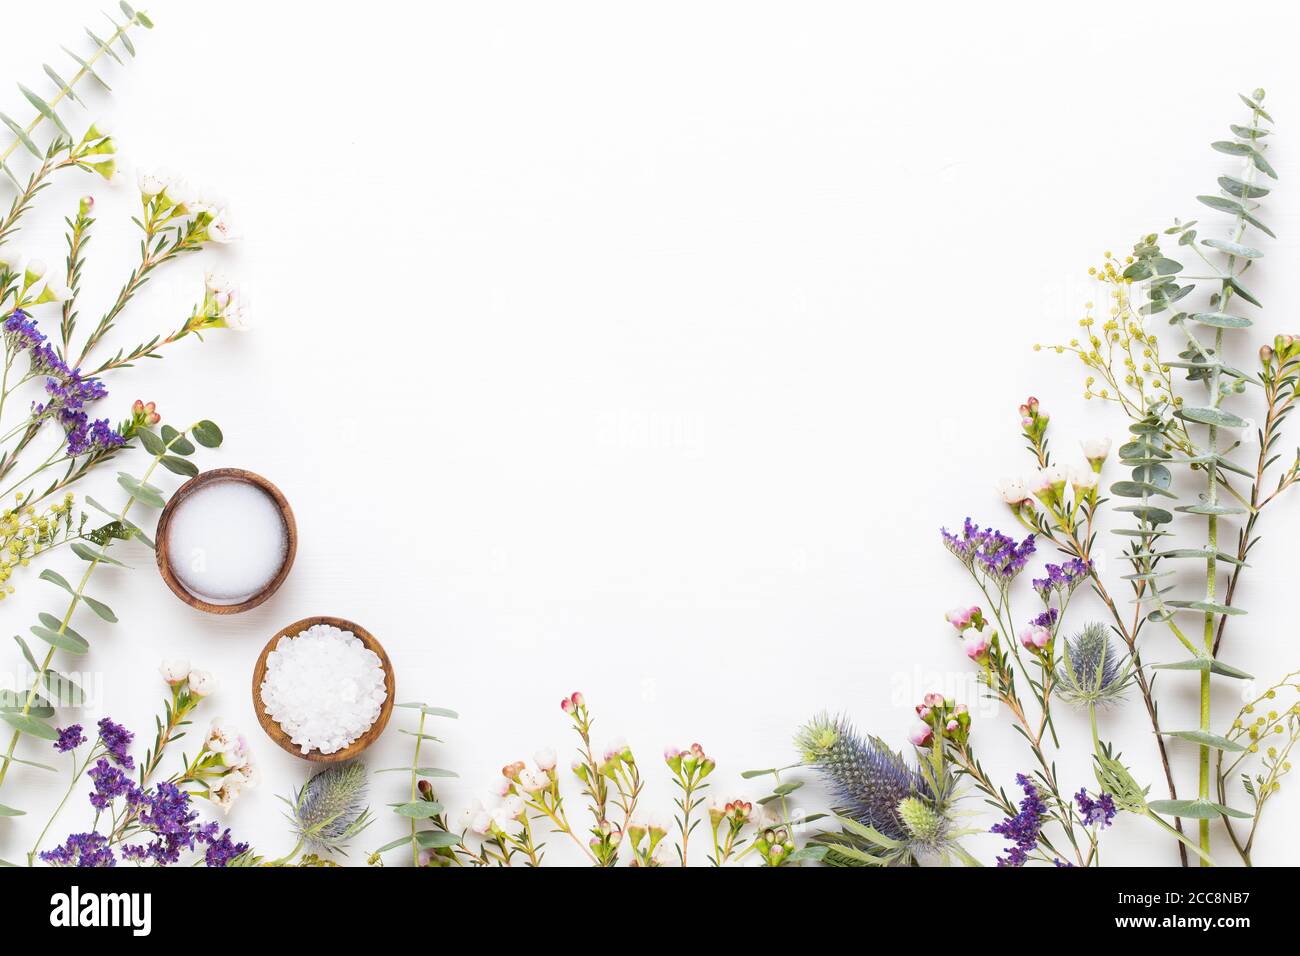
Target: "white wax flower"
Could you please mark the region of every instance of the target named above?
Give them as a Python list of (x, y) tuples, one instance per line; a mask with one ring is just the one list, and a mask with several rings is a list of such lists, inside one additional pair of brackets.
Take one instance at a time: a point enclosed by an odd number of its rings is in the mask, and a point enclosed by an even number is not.
[(166, 682), (170, 685), (176, 685), (186, 680), (190, 673), (190, 664), (188, 660), (179, 659), (161, 661), (160, 672)]
[(144, 197), (150, 198), (164, 191), (168, 184), (161, 173), (141, 171), (136, 178), (139, 190)]
[(1084, 455), (1089, 461), (1100, 460), (1104, 460), (1107, 456), (1111, 447), (1111, 440), (1108, 438), (1093, 438), (1091, 439), (1086, 439), (1080, 442)]
[(208, 237), (212, 241), (220, 244), (224, 244), (234, 241), (239, 238), (239, 234), (227, 209), (217, 211), (207, 226)]
[(191, 695), (199, 697), (207, 697), (216, 690), (216, 679), (209, 671), (193, 670), (189, 675), (189, 688)]
[(1022, 478), (1003, 478), (998, 483), (998, 490), (1005, 502), (1009, 504), (1020, 504), (1031, 497), (1028, 486)]
[(544, 771), (549, 771), (555, 768), (557, 761), (556, 751), (551, 748), (545, 748), (537, 751), (534, 755), (534, 760), (540, 770)]

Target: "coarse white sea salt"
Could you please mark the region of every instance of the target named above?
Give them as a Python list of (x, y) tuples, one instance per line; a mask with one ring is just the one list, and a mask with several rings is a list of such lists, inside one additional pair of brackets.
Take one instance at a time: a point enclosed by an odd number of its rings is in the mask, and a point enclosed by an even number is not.
[(284, 519), (275, 501), (257, 485), (237, 479), (215, 481), (201, 486), (179, 503), (168, 526), (168, 554), (171, 571), (189, 592), (206, 602), (219, 605), (240, 604), (261, 592), (279, 573), (285, 562), (289, 540)]
[(380, 658), (350, 631), (318, 623), (291, 637), (282, 637), (267, 656), (265, 673), (259, 691), (264, 710), (305, 754), (314, 749), (329, 755), (349, 745), (373, 725), (387, 697), (385, 674)]

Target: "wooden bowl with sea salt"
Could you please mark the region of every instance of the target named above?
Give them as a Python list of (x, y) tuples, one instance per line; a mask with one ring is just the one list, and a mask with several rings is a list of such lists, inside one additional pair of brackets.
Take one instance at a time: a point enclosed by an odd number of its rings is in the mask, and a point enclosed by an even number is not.
[(202, 472), (181, 486), (163, 508), (156, 530), (156, 560), (161, 576), (173, 593), (191, 607), (213, 614), (233, 614), (255, 608), (272, 596), (288, 576), (296, 555), (298, 534), (293, 512), (281, 491), (264, 477), (243, 469), (221, 468)]
[[(395, 686), (394, 671), (385, 650), (375, 637), (362, 627), (345, 619), (329, 616), (315, 616), (300, 620), (282, 629), (274, 635), (261, 652), (254, 667), (252, 679), (252, 692), (254, 709), (258, 720), (266, 734), (283, 749), (297, 757), (316, 762), (328, 763), (345, 761), (358, 756), (381, 735), (389, 721), (394, 704)], [(267, 712), (262, 697), (261, 688), (267, 672), (267, 658), (283, 637), (295, 637), (313, 626), (323, 624), (351, 633), (379, 658), (384, 674), (384, 687), (386, 695), (377, 718), (356, 740), (339, 750), (328, 754), (312, 749), (305, 753)]]

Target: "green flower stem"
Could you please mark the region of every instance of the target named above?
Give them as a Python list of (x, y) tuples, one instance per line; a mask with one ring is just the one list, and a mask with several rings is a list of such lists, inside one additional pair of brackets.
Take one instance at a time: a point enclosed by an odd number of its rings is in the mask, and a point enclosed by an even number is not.
[(84, 761), (78, 767), (75, 753), (71, 756), (73, 769), (67, 790), (46, 823), (27, 855), (28, 867), (33, 866), (37, 854), (42, 843), (56, 819), (61, 813), (72, 794), (78, 782), (89, 766), (92, 760), (98, 757), (102, 751), (98, 741), (90, 748)]
[[(92, 574), (101, 562), (112, 542), (111, 537), (102, 544), (94, 560), (89, 562), (72, 596), (57, 633), (61, 635), (65, 633), (76, 608), (81, 602), (84, 590)], [(37, 693), (52, 662), (56, 648), (51, 645), (28, 692), (21, 714), (27, 716), (34, 704)], [(2, 786), (7, 775), (21, 732), (15, 729), (4, 755), (0, 760), (0, 786)], [(166, 444), (164, 454), (155, 455), (140, 481), (147, 481), (173, 443), (186, 434), (193, 425), (173, 436), (172, 441)], [(117, 516), (117, 521), (124, 521), (136, 498), (129, 497)]]
[[(418, 773), (416, 769), (420, 766), (420, 755), (424, 734), (426, 715), (423, 707), (421, 707), (412, 766), (410, 788), (410, 802), (415, 803), (419, 797), (418, 786)], [(412, 816), (410, 823), (412, 854), (413, 865), (419, 867), (419, 848), (416, 841), (417, 829), (416, 819)]]

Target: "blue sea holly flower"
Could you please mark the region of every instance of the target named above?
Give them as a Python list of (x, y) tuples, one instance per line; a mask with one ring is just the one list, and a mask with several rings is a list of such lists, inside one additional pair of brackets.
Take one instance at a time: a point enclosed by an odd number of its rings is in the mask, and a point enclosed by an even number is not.
[(1127, 656), (1111, 638), (1110, 631), (1104, 624), (1093, 622), (1066, 641), (1061, 662), (1057, 669), (1058, 694), (1067, 702), (1093, 705), (1114, 703), (1121, 700), (1133, 677), (1132, 667)]

